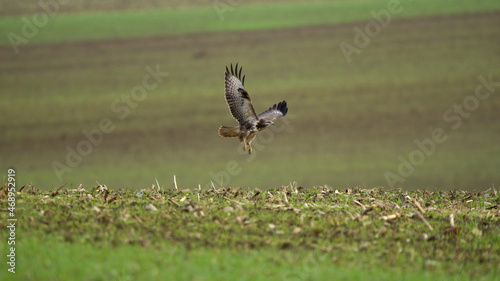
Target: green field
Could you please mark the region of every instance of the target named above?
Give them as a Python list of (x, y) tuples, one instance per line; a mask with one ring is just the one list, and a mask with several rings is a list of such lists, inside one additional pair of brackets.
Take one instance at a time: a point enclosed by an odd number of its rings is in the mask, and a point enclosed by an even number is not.
[[(294, 180), (305, 187), (314, 185), (456, 189), (484, 189), (498, 184), (500, 141), (498, 86), (492, 86), (492, 93), (464, 116), (452, 111), (445, 120), (443, 114), (473, 97), (480, 77), (499, 82), (499, 1), (483, 1), (481, 6), (471, 2), (439, 1), (401, 2), (391, 20), (365, 47), (352, 54), (349, 64), (340, 47), (341, 42), (355, 46), (356, 28), (364, 30), (374, 11), (388, 10), (386, 1), (337, 1), (311, 4), (291, 3), (264, 4), (259, 2), (231, 7), (221, 19), (213, 5), (181, 8), (148, 9), (147, 1), (139, 11), (103, 8), (104, 13), (90, 9), (76, 12), (78, 2), (50, 18), (26, 44), (19, 44), (17, 55), (6, 36), (10, 31), (22, 36), (23, 16), (31, 21), (32, 15), (19, 15), (15, 7), (5, 10), (7, 17), (0, 18), (0, 81), (2, 97), (0, 127), (3, 133), (0, 139), (1, 169), (16, 167), (19, 181), (45, 189), (65, 183), (91, 185), (97, 181), (113, 188), (147, 187), (157, 181), (171, 186), (174, 174), (183, 187), (209, 187), (212, 180), (216, 185), (266, 188), (285, 185)], [(223, 98), (223, 74), (226, 65), (237, 62), (243, 65), (247, 88), (258, 112), (285, 98), (289, 102), (289, 116), (259, 140), (261, 144), (252, 157), (243, 153), (236, 140), (222, 139), (217, 135), (217, 126), (234, 124)], [(432, 153), (414, 161), (413, 171), (391, 184), (386, 179), (387, 172), (399, 176), (398, 166), (418, 148), (415, 142), (430, 139), (435, 128), (442, 128), (447, 140), (436, 144)], [(169, 73), (137, 102), (126, 103), (126, 99), (148, 74), (146, 67)], [(86, 141), (83, 131), (96, 132), (102, 119), (110, 120), (113, 130), (75, 160), (70, 154)], [(230, 162), (241, 168), (236, 176), (221, 177)], [(60, 171), (59, 179), (53, 165)]]
[[(233, 189), (188, 190), (160, 190), (156, 189), (107, 191), (107, 187), (68, 189), (41, 191), (29, 186), (17, 193), (15, 216), (21, 220), (16, 228), (16, 274), (7, 273), (11, 280), (283, 280), (434, 280), (496, 280), (500, 263), (500, 226), (498, 205), (500, 197), (495, 190), (473, 193), (461, 191), (439, 192), (405, 192), (401, 190), (359, 189), (336, 190), (329, 187), (309, 189), (292, 185), (269, 191)], [(2, 212), (1, 228), (6, 229), (7, 212)], [(1, 188), (0, 199), (7, 200), (6, 190)], [(0, 238), (7, 242), (7, 231), (1, 231)], [(4, 243), (0, 243), (1, 253), (8, 252)]]
[[(228, 1), (215, 2), (211, 5), (183, 9), (150, 10), (147, 5), (144, 10), (119, 11), (76, 13), (65, 14), (61, 12), (55, 17), (50, 16), (42, 31), (29, 42), (34, 43), (44, 43), (80, 41), (138, 37), (143, 38), (179, 34), (222, 31), (263, 30), (279, 28), (341, 23), (368, 20), (372, 20), (370, 10), (379, 11), (387, 8), (389, 1), (377, 1), (364, 0), (347, 3), (342, 1), (295, 3), (269, 3), (263, 4), (258, 1), (250, 1), (250, 5), (241, 6), (237, 4), (224, 6), (214, 3), (232, 3)], [(481, 6), (469, 1), (461, 1), (460, 5), (451, 0), (442, 1), (422, 0), (417, 4), (407, 1), (397, 1), (399, 7), (404, 11), (395, 15), (400, 19), (426, 16), (489, 12), (500, 7), (496, 1), (483, 1)], [(19, 16), (5, 17), (0, 24), (0, 29), (6, 33), (21, 30), (24, 23)], [(33, 14), (46, 14), (45, 10), (33, 6)], [(0, 45), (10, 45), (7, 36), (1, 36)], [(61, 5), (59, 10), (64, 11), (65, 5)], [(34, 16), (26, 16), (33, 21)], [(12, 13), (16, 12), (14, 8)]]
[[(449, 1), (401, 2), (398, 11), (365, 48), (351, 55), (349, 64), (339, 46), (342, 42), (355, 45), (356, 27), (363, 29), (372, 16), (369, 12), (387, 9), (386, 1), (334, 1), (326, 3), (252, 4), (230, 7), (222, 21), (213, 5), (176, 9), (169, 7), (153, 10), (145, 3), (140, 12), (108, 8), (102, 13), (90, 9), (77, 12), (78, 2), (50, 18), (26, 44), (20, 44), (16, 55), (5, 34), (12, 32), (22, 35), (23, 17), (15, 8), (10, 8), (12, 15), (0, 19), (0, 60), (1, 110), (4, 117), (0, 121), (3, 134), (0, 140), (1, 169), (16, 168), (20, 183), (30, 182), (40, 188), (50, 188), (64, 183), (89, 185), (98, 181), (114, 188), (147, 187), (157, 180), (162, 184), (172, 184), (174, 174), (183, 187), (218, 185), (269, 188), (295, 181), (304, 186), (322, 185), (345, 186), (464, 189), (484, 189), (498, 184), (499, 151), (499, 102), (496, 88), (465, 117), (454, 111), (445, 119), (444, 114), (474, 95), (480, 76), (498, 82), (500, 59), (498, 52), (500, 4), (496, 1), (483, 1), (481, 5), (466, 1), (451, 5)], [(235, 140), (222, 139), (216, 134), (218, 126), (234, 124), (223, 99), (223, 73), (226, 65), (237, 62), (244, 66), (247, 88), (258, 112), (286, 98), (290, 108), (288, 117), (260, 140), (260, 149), (251, 157), (243, 153)], [(442, 128), (447, 139), (442, 143), (435, 143), (434, 151), (413, 167), (414, 171), (391, 184), (385, 179), (388, 172), (399, 176), (398, 166), (418, 148), (414, 142), (431, 138), (435, 128)], [(129, 104), (124, 101), (148, 74), (146, 66), (167, 73), (157, 87), (147, 92), (140, 101)], [(102, 119), (109, 119), (113, 129), (77, 159), (69, 155), (87, 140), (82, 131), (96, 131)], [(224, 177), (228, 163), (236, 163), (241, 168), (236, 176)], [(59, 179), (53, 167), (55, 162), (67, 166), (61, 170)]]
[[(365, 1), (192, 1), (93, 1), (73, 0), (58, 6), (42, 7), (43, 1), (0, 1), (0, 130), (0, 174), (5, 176), (0, 192), (0, 224), (1, 280), (71, 280), (332, 280), (497, 280), (500, 266), (499, 206), (500, 128), (500, 1), (479, 1)], [(226, 65), (237, 62), (244, 67), (245, 86), (258, 113), (285, 99), (290, 113), (260, 135), (253, 144), (254, 154), (248, 155), (235, 139), (221, 139), (216, 132), (220, 125), (237, 125), (230, 115), (223, 96), (223, 76)], [(16, 275), (7, 272), (9, 221), (11, 211), (16, 218)], [(16, 208), (9, 210), (8, 171), (15, 169)]]

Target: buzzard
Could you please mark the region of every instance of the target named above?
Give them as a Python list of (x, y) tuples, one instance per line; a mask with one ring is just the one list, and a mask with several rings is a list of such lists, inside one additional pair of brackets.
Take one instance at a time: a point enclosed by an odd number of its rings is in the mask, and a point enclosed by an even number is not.
[(230, 72), (226, 65), (225, 80), (225, 99), (232, 115), (240, 125), (233, 127), (221, 126), (218, 131), (219, 135), (226, 138), (237, 137), (244, 144), (243, 151), (247, 149), (250, 155), (252, 152), (251, 142), (255, 139), (257, 133), (271, 125), (274, 125), (273, 120), (279, 118), (284, 117), (288, 111), (287, 104), (285, 100), (274, 105), (265, 111), (257, 115), (253, 107), (248, 93), (244, 87), (245, 76), (241, 79), (242, 66), (238, 72), (238, 63), (233, 70), (233, 67), (231, 63)]

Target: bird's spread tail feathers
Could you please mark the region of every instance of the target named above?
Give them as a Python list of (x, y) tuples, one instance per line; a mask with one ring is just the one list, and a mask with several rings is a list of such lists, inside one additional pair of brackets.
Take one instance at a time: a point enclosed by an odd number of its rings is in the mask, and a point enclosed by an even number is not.
[(218, 131), (218, 134), (222, 137), (229, 138), (234, 137), (238, 137), (240, 133), (240, 129), (239, 126), (233, 127), (221, 126)]

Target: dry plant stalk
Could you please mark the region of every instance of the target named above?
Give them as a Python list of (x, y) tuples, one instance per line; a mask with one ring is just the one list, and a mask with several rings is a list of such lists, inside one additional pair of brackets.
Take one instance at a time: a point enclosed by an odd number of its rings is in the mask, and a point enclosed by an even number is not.
[(27, 184), (25, 185), (18, 190), (18, 192), (23, 192), (23, 190), (29, 185)]
[(418, 218), (419, 218), (432, 232), (433, 228), (422, 215), (418, 212), (415, 213)]
[(175, 200), (171, 198), (167, 199), (172, 203), (178, 207), (180, 207), (180, 204), (175, 201)]
[(177, 184), (176, 180), (176, 176), (174, 174), (174, 186), (176, 190), (177, 192), (178, 190)]
[(59, 191), (68, 183), (64, 183), (64, 184), (55, 190), (50, 196), (53, 197), (57, 196), (59, 193)]
[(286, 191), (283, 191), (284, 201), (286, 204), (289, 204), (289, 200), (288, 202)]
[(393, 220), (400, 217), (402, 215), (399, 213), (400, 212), (389, 215), (383, 216), (381, 218), (386, 221), (389, 220)]
[(366, 206), (360, 202), (356, 200), (353, 200), (354, 203), (359, 206), (364, 210), (366, 209)]
[(413, 198), (413, 205), (423, 214), (425, 214), (425, 210), (421, 207), (419, 203), (417, 202), (416, 198), (417, 197)]
[(213, 189), (214, 193), (219, 193), (219, 192), (216, 188), (213, 182), (211, 180), (212, 191)]
[(160, 190), (161, 189), (158, 181), (156, 177), (155, 179), (158, 189), (158, 193)]

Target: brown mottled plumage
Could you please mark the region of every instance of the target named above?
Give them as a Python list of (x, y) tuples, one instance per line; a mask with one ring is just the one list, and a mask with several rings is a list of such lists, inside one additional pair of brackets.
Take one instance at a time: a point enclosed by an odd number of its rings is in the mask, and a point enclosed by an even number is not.
[(232, 63), (230, 70), (226, 67), (225, 78), (225, 98), (232, 115), (240, 125), (233, 127), (221, 126), (218, 132), (221, 137), (238, 137), (240, 141), (244, 143), (244, 150), (248, 149), (249, 153), (252, 153), (251, 143), (255, 138), (258, 132), (273, 124), (272, 120), (286, 116), (288, 110), (286, 101), (282, 101), (265, 111), (257, 115), (253, 107), (248, 93), (244, 88), (244, 84), (245, 76), (241, 79), (242, 66), (238, 71), (238, 63), (233, 70)]

